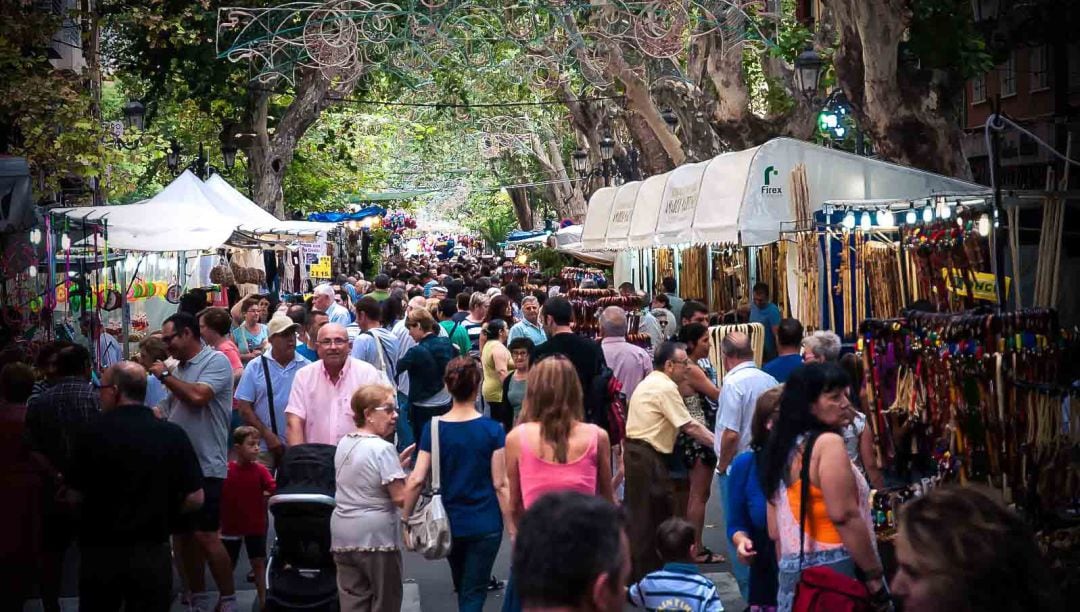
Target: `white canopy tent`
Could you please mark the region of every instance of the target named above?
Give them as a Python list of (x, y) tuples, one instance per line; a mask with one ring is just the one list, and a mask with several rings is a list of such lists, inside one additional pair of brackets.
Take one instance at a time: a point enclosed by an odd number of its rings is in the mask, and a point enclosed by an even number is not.
[(116, 249), (146, 252), (186, 251), (201, 251), (221, 247), (231, 236), (236, 225), (234, 220), (221, 214), (208, 197), (201, 181), (189, 171), (185, 171), (159, 193), (148, 200), (128, 205), (85, 207), (54, 210), (53, 214), (60, 214), (75, 220), (103, 222), (107, 225), (109, 247)]
[(240, 231), (266, 238), (270, 235), (314, 236), (321, 234), (323, 235), (337, 224), (302, 221), (284, 221), (278, 219), (238, 191), (219, 175), (215, 174), (205, 181), (204, 188), (211, 196), (209, 200), (223, 215), (236, 220)]
[(984, 186), (781, 137), (747, 150), (724, 154), (703, 162), (681, 166), (669, 172), (640, 181), (598, 190), (590, 199), (582, 238), (583, 248), (591, 250), (658, 247), (687, 243), (737, 243), (747, 246), (758, 246), (778, 241), (782, 232), (794, 228), (795, 216), (789, 174), (799, 163), (805, 165), (812, 211), (820, 210), (827, 201), (846, 200), (853, 206), (879, 207), (877, 202), (919, 199), (937, 195), (983, 195), (990, 191)]

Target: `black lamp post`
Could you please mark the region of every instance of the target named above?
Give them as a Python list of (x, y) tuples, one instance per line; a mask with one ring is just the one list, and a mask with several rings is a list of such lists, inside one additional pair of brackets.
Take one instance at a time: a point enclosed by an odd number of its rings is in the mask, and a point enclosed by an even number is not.
[(572, 153), (572, 167), (576, 174), (583, 176), (588, 173), (589, 165), (588, 153), (584, 150), (579, 148)]
[(174, 139), (171, 143), (166, 153), (166, 165), (171, 172), (175, 172), (179, 166), (179, 164), (181, 149), (180, 145)]
[(610, 135), (606, 135), (600, 140), (599, 145), (601, 158), (604, 163), (610, 162), (614, 155), (615, 142)]
[(145, 106), (137, 100), (130, 100), (122, 106), (122, 112), (125, 129), (133, 129), (140, 132), (144, 130), (145, 122)]
[(797, 88), (807, 100), (814, 100), (819, 90), (821, 76), (824, 71), (825, 63), (821, 56), (813, 49), (812, 45), (808, 45), (804, 51), (797, 56), (794, 63), (794, 79)]

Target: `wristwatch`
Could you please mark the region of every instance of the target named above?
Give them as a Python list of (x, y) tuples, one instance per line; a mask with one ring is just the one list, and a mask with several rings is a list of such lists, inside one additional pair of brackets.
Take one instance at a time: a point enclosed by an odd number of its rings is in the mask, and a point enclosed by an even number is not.
[(166, 369), (161, 374), (157, 376), (158, 380), (164, 383), (164, 382), (167, 378), (171, 376), (171, 372), (170, 371)]

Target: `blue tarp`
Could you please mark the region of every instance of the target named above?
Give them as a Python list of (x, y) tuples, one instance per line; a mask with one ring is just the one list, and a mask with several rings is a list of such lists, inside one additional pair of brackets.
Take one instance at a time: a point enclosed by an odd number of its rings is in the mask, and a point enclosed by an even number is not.
[(548, 232), (544, 230), (534, 230), (530, 231), (520, 230), (514, 230), (507, 235), (506, 242), (508, 243), (517, 242), (540, 236), (545, 236)]
[(355, 212), (338, 212), (312, 213), (308, 215), (308, 220), (317, 222), (334, 223), (359, 220), (373, 216), (384, 216), (387, 210), (378, 206), (370, 206)]

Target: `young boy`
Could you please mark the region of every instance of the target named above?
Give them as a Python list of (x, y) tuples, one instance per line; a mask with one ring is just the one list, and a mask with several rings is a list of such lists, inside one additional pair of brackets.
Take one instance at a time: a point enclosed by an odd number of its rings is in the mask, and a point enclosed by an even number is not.
[(223, 485), (220, 514), (221, 522), (221, 538), (230, 556), (234, 569), (239, 558), (242, 541), (246, 545), (247, 555), (254, 574), (260, 610), (265, 606), (266, 589), (265, 576), (267, 517), (266, 497), (274, 493), (276, 484), (268, 469), (256, 461), (260, 450), (260, 436), (258, 430), (251, 426), (240, 426), (233, 431), (234, 452), (238, 460), (229, 462), (227, 477)]
[(673, 517), (663, 522), (657, 530), (657, 549), (665, 564), (663, 568), (647, 575), (639, 582), (630, 586), (628, 590), (628, 599), (632, 605), (650, 610), (681, 610), (697, 612), (722, 612), (723, 608), (714, 583), (699, 573), (693, 561), (696, 557), (695, 544), (696, 529), (683, 518)]

